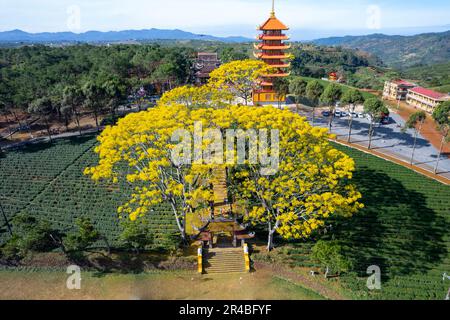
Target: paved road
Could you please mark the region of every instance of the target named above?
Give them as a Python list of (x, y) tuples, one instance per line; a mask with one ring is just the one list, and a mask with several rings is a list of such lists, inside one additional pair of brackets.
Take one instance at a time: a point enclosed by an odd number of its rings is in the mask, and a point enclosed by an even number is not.
[[(413, 148), (414, 134), (414, 130), (411, 129), (404, 133), (401, 130), (405, 123), (403, 119), (397, 114), (391, 113), (392, 120), (390, 124), (377, 127), (373, 136), (372, 145), (373, 149), (396, 157), (409, 163)], [(414, 164), (432, 171), (436, 163), (439, 151), (427, 141), (423, 136), (419, 135), (417, 139), (417, 144)], [(354, 118), (352, 130), (352, 138), (351, 142), (364, 146), (368, 146), (368, 134), (370, 123), (366, 118)], [(332, 133), (337, 135), (339, 139), (346, 141), (348, 133), (348, 118), (334, 118), (333, 122)], [(445, 156), (441, 156), (439, 167), (440, 174), (450, 178), (450, 159)], [(328, 127), (328, 119), (318, 115), (315, 120), (315, 126)], [(311, 115), (304, 112), (299, 113), (311, 120)]]

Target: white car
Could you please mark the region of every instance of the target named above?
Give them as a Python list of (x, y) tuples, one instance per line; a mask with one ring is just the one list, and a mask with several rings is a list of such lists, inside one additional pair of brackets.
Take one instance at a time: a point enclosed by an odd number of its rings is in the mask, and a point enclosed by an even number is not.
[(365, 117), (363, 113), (359, 113), (357, 114), (359, 118), (364, 118)]
[(342, 114), (341, 111), (336, 110), (334, 114), (336, 118), (337, 117), (341, 117)]
[(359, 115), (355, 112), (351, 112), (350, 115), (352, 118), (357, 118), (358, 116)]
[(348, 117), (349, 115), (346, 111), (342, 111), (341, 113), (341, 117)]

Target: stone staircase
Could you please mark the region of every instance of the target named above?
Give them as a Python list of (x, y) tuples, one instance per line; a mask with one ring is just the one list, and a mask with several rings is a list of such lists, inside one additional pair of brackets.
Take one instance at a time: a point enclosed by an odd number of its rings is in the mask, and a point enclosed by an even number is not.
[(218, 248), (212, 249), (204, 250), (204, 255), (203, 257), (204, 261), (203, 265), (204, 267), (204, 273), (209, 274), (239, 273), (246, 273), (245, 264), (244, 253), (242, 248)]
[(227, 196), (227, 188), (226, 173), (225, 169), (221, 168), (219, 169), (215, 169), (213, 173), (213, 182), (214, 204), (214, 212), (215, 216), (219, 216), (229, 211), (229, 206), (224, 203)]

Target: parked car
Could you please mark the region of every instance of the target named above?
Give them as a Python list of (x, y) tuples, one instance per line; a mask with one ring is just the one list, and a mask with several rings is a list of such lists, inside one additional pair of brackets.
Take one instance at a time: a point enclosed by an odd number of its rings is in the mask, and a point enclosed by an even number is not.
[(382, 117), (381, 124), (386, 125), (390, 124), (391, 122), (391, 118), (389, 117), (384, 117), (383, 119)]
[(341, 117), (348, 117), (349, 115), (346, 111), (342, 111), (341, 113)]
[(365, 117), (363, 113), (359, 113), (357, 114), (359, 118), (364, 118)]
[(342, 112), (338, 110), (336, 110), (334, 114), (335, 117), (341, 117), (342, 116)]
[(351, 112), (350, 115), (352, 118), (358, 118), (358, 114), (355, 112)]
[(321, 115), (322, 113), (322, 116), (327, 117), (331, 116), (330, 115), (330, 112), (328, 111), (322, 111)]

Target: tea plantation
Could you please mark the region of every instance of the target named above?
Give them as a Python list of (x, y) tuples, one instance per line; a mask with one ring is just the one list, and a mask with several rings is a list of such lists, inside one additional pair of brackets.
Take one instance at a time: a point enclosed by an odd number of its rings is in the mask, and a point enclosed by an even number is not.
[[(410, 170), (356, 150), (337, 145), (335, 146), (355, 159), (357, 167), (354, 177), (354, 182), (362, 193), (365, 206), (357, 215), (350, 219), (335, 221), (331, 232), (321, 238), (338, 240), (344, 248), (346, 256), (352, 260), (354, 272), (341, 277), (341, 282), (352, 294), (354, 298), (365, 299), (444, 299), (449, 288), (450, 281), (443, 282), (442, 273), (450, 274), (450, 187), (417, 174)], [(314, 241), (304, 243), (290, 244), (286, 258), (294, 265), (305, 267), (318, 267), (308, 256)], [(368, 277), (367, 268), (374, 264), (381, 268), (382, 289), (373, 291), (367, 289), (366, 282)]]
[[(353, 180), (363, 195), (364, 209), (351, 219), (333, 221), (331, 232), (320, 237), (324, 239), (337, 239), (343, 246), (346, 254), (353, 262), (353, 272), (342, 276), (339, 281), (356, 299), (443, 299), (450, 285), (450, 281), (444, 282), (441, 275), (445, 272), (450, 273), (450, 187), (421, 176), (407, 169), (361, 152), (337, 145), (341, 149), (355, 159), (358, 167)], [(76, 217), (88, 215), (113, 246), (119, 246), (118, 236), (120, 229), (116, 208), (124, 202), (130, 192), (125, 184), (119, 187), (106, 184), (96, 184), (82, 174), (84, 168), (96, 163), (97, 157), (92, 150), (97, 141), (93, 136), (60, 140), (52, 144), (40, 144), (8, 152), (0, 160), (0, 200), (8, 219), (20, 212), (26, 212), (47, 220), (60, 230), (70, 230)], [(286, 244), (284, 258), (293, 265), (310, 268), (316, 265), (309, 255), (311, 247), (319, 236), (305, 242)], [(170, 209), (163, 205), (155, 207), (150, 219), (155, 234), (160, 240), (176, 230)], [(366, 287), (367, 267), (378, 264), (382, 273), (382, 290), (370, 292)], [(9, 237), (3, 219), (0, 215), (0, 243)]]
[[(117, 207), (126, 201), (130, 192), (129, 188), (125, 185), (120, 186), (103, 184), (96, 184), (83, 174), (84, 168), (95, 164), (99, 160), (93, 149), (97, 142), (94, 136), (79, 138), (75, 138), (59, 140), (53, 144), (42, 144), (31, 146), (7, 153), (5, 157), (0, 159), (0, 200), (8, 219), (20, 212), (34, 215), (51, 222), (54, 227), (63, 231), (68, 231), (73, 227), (75, 219), (81, 216), (86, 216), (90, 218), (112, 246), (119, 246), (118, 236), (121, 231), (117, 211)], [(177, 230), (169, 206), (161, 205), (154, 208), (150, 222), (154, 231), (156, 242), (165, 240), (168, 236)], [(4, 219), (0, 217), (0, 223), (3, 227), (0, 236), (0, 241), (4, 241), (9, 235), (4, 225)]]

